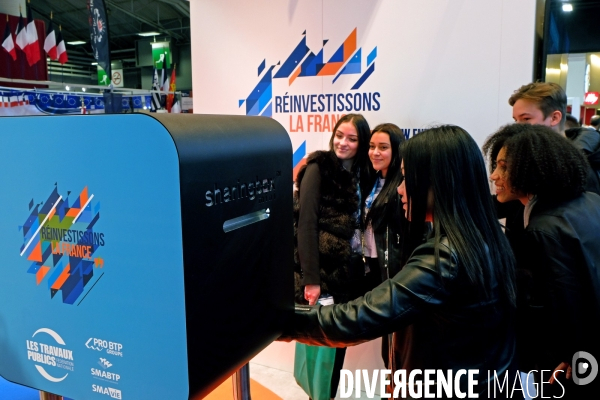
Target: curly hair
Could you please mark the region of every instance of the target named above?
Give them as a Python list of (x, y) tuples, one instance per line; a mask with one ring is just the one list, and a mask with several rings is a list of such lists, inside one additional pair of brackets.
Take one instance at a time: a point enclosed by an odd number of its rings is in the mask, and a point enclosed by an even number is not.
[(558, 134), (550, 128), (542, 125), (516, 124), (512, 124), (501, 127), (498, 131), (487, 138), (483, 146), (484, 153), (488, 158), (491, 171), (495, 170), (497, 156), (502, 148), (506, 148), (507, 178), (512, 188), (523, 193), (536, 195), (541, 199), (558, 202), (574, 198), (583, 192), (589, 166), (583, 154), (567, 139)]

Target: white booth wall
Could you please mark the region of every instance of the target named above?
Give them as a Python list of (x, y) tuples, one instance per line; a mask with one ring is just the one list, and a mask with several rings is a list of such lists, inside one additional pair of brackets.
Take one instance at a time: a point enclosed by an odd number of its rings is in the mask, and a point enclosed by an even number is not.
[[(429, 126), (449, 123), (464, 127), (480, 144), (501, 125), (512, 121), (508, 98), (516, 88), (531, 81), (533, 76), (536, 0), (194, 0), (190, 0), (194, 113), (270, 115), (288, 129), (295, 152), (300, 156), (327, 147), (331, 131), (322, 123), (319, 130), (314, 124), (318, 116), (321, 121), (346, 113), (325, 108), (321, 111), (285, 110), (279, 102), (286, 96), (301, 96), (305, 101), (318, 94), (361, 93), (371, 97), (378, 92), (379, 109), (360, 109), (372, 127), (383, 122), (394, 122), (410, 137)], [(352, 52), (345, 65), (361, 71), (353, 74), (318, 76), (299, 76), (294, 79), (273, 77), (269, 89), (273, 92), (258, 110), (247, 111), (248, 97), (270, 70), (275, 75), (304, 37), (310, 52), (316, 55), (323, 49), (323, 63), (327, 62), (356, 28), (356, 46), (347, 45)], [(345, 367), (351, 370), (381, 368), (379, 340), (348, 349)], [(254, 359), (261, 364), (289, 371), (293, 369), (294, 344), (275, 342)], [(351, 89), (372, 64), (375, 69), (358, 89)], [(307, 125), (312, 115), (313, 125)]]

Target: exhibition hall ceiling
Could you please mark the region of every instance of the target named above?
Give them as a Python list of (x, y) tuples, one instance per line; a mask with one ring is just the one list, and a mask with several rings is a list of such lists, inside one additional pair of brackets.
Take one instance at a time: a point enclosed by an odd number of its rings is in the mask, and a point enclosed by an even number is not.
[[(161, 34), (156, 38), (162, 40), (166, 38), (176, 45), (190, 45), (190, 21), (189, 2), (184, 0), (104, 0), (106, 5), (110, 39), (110, 47), (113, 59), (122, 58), (117, 55), (135, 51), (135, 40), (145, 39), (139, 33), (156, 32)], [(54, 25), (61, 25), (63, 36), (66, 42), (79, 41), (84, 41), (87, 43), (75, 46), (69, 45), (66, 50), (82, 51), (91, 55), (91, 47), (89, 43), (89, 32), (87, 0), (31, 0), (30, 4), (35, 19), (40, 19), (48, 22), (52, 11)]]

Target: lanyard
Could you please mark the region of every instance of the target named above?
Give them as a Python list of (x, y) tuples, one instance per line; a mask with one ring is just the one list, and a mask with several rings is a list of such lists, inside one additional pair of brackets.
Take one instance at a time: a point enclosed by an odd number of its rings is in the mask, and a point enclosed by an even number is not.
[(377, 178), (377, 179), (370, 194), (369, 195), (366, 199), (365, 201), (365, 205), (367, 210), (370, 210), (371, 206), (374, 201), (376, 196), (376, 192), (380, 182), (380, 178)]

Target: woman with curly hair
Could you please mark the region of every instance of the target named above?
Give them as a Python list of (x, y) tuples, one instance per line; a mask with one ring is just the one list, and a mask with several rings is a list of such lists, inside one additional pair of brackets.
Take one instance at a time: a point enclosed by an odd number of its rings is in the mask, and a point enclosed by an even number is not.
[[(518, 344), (521, 369), (546, 371), (537, 375), (538, 383), (551, 381), (553, 385), (545, 384), (544, 395), (578, 399), (586, 398), (587, 393), (598, 393), (598, 385), (581, 385), (578, 381), (581, 377), (596, 373), (588, 366), (587, 374), (583, 364), (577, 366), (578, 352), (585, 351), (600, 359), (600, 347), (596, 327), (600, 319), (600, 196), (584, 190), (588, 165), (583, 155), (566, 139), (543, 125), (506, 125), (486, 140), (483, 149), (489, 159), (498, 202), (518, 200), (525, 206), (524, 213), (525, 233), (523, 247), (528, 250), (518, 255), (517, 264), (519, 268), (519, 306)], [(570, 380), (572, 374), (576, 384)]]

